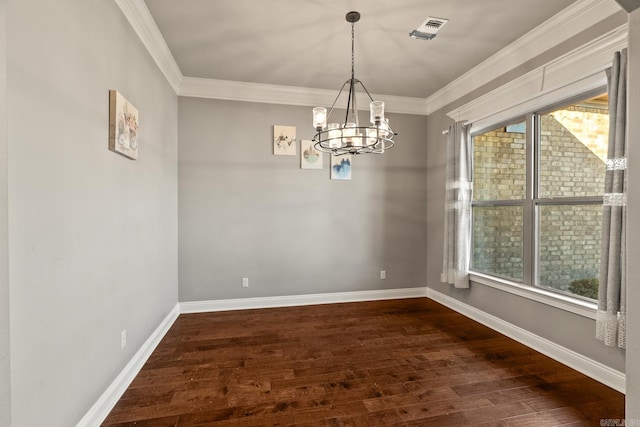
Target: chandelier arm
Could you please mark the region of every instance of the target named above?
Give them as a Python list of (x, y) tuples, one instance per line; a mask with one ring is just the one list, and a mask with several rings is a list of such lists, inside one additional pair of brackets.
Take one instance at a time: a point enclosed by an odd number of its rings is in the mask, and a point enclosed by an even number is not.
[(357, 80), (357, 84), (358, 82), (371, 101), (372, 102), (374, 101), (371, 95), (365, 86), (362, 82), (363, 81)]
[(357, 95), (355, 87), (356, 80), (354, 79), (353, 79), (351, 84), (353, 88), (352, 91), (353, 97), (351, 105), (351, 109), (352, 117), (355, 119), (356, 127), (359, 127), (358, 111), (357, 106)]
[(355, 95), (354, 90), (355, 90), (354, 86), (353, 79), (351, 79), (347, 82), (349, 82), (349, 89), (345, 119), (344, 124), (346, 125), (349, 121), (349, 115), (352, 110), (353, 104), (352, 100)]
[(332, 105), (331, 106), (327, 115), (327, 121), (329, 117), (341, 95), (345, 87), (349, 81), (348, 79), (342, 86)]

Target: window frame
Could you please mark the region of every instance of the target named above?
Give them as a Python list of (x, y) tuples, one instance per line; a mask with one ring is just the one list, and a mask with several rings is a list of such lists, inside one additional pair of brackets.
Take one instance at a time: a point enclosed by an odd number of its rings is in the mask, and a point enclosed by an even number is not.
[[(528, 191), (530, 185), (529, 181), (529, 152), (531, 144), (530, 134), (532, 129), (530, 125), (529, 116), (532, 114), (528, 114), (514, 117), (508, 120), (502, 121), (494, 125), (487, 126), (471, 132), (471, 139), (472, 153), (475, 153), (475, 140), (476, 136), (510, 125), (525, 122), (525, 147), (526, 153), (525, 180), (525, 190), (522, 199), (474, 200), (472, 197), (471, 206), (471, 221), (472, 227), (470, 265), (470, 273), (482, 275), (486, 277), (494, 277), (506, 283), (511, 283), (526, 286), (527, 275), (525, 269), (527, 252), (526, 245), (527, 241), (526, 218), (526, 209), (525, 205), (527, 201)], [(522, 247), (522, 252), (523, 276), (521, 281), (514, 278), (503, 276), (493, 273), (474, 269), (474, 244), (475, 234), (473, 230), (474, 218), (474, 209), (476, 206), (481, 207), (497, 207), (518, 206), (522, 207), (523, 226)], [(473, 180), (475, 181), (475, 164), (473, 164), (472, 169)]]
[[(607, 87), (600, 86), (527, 113), (523, 115), (517, 115), (507, 120), (472, 130), (472, 152), (475, 152), (475, 137), (510, 124), (525, 122), (526, 159), (525, 164), (525, 186), (524, 199), (492, 200), (471, 200), (471, 220), (473, 225), (474, 207), (479, 206), (522, 206), (522, 282), (517, 279), (502, 277), (494, 273), (474, 269), (474, 250), (470, 255), (470, 274), (471, 280), (555, 306), (588, 317), (595, 318), (596, 303), (594, 300), (567, 292), (539, 283), (540, 257), (540, 208), (544, 206), (567, 206), (602, 205), (604, 196), (544, 197), (539, 197), (540, 190), (541, 116), (554, 111), (597, 96), (607, 92)], [(472, 227), (472, 241), (476, 237)], [(475, 166), (473, 172), (475, 179)], [(472, 242), (471, 249), (475, 246)]]

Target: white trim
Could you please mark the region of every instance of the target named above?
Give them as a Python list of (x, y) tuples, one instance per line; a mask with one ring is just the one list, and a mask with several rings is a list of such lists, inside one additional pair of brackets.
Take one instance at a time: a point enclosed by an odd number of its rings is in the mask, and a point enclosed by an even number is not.
[(452, 309), (585, 374), (623, 393), (625, 392), (625, 375), (622, 373), (498, 318), (432, 289), (424, 287), (410, 288), (285, 296), (186, 302), (178, 303), (165, 318), (107, 389), (75, 427), (90, 427), (100, 425), (106, 418), (180, 314), (281, 307), (312, 305), (427, 297)]
[(427, 288), (427, 297), (448, 307), (455, 311), (505, 335), (576, 370), (622, 393), (626, 392), (626, 378), (625, 374), (567, 348), (541, 337), (492, 315), (478, 309), (433, 289)]
[(265, 297), (234, 299), (202, 301), (184, 302), (179, 303), (181, 314), (224, 311), (269, 308), (341, 303), (384, 300), (425, 297), (427, 293), (427, 287), (362, 291), (316, 294), (269, 297)]
[(595, 320), (596, 316), (597, 304), (581, 300), (535, 287), (523, 285), (515, 282), (490, 276), (475, 272), (470, 272), (470, 279), (472, 282), (487, 286), (509, 293), (551, 306), (588, 318)]
[[(211, 79), (184, 76), (144, 1), (145, 0), (114, 0), (117, 4), (173, 89), (180, 96), (288, 105), (304, 106), (331, 105), (337, 94), (337, 90), (328, 90), (298, 87)], [(375, 99), (385, 101), (387, 111), (393, 113), (427, 115), (427, 102), (425, 98), (372, 94)], [(367, 102), (362, 108), (368, 109)], [(346, 105), (346, 100), (341, 103)]]
[(614, 0), (579, 0), (571, 5), (484, 61), (427, 98), (428, 114), (435, 112), (497, 78), (505, 73), (530, 60), (622, 10)]
[[(301, 106), (331, 106), (338, 94), (338, 90), (316, 89), (300, 87), (265, 84), (191, 77), (183, 77), (177, 94), (181, 96), (238, 101)], [(426, 115), (427, 107), (425, 98), (406, 97), (372, 94), (373, 99), (385, 101), (385, 111), (396, 113)], [(344, 95), (336, 105), (346, 105), (346, 92)], [(362, 104), (363, 109), (369, 109), (369, 102)]]
[(495, 89), (446, 114), (454, 120), (473, 123), (472, 132), (479, 130), (548, 106), (566, 99), (606, 85), (606, 76), (604, 72), (611, 64), (614, 52), (627, 46), (628, 24), (623, 25), (564, 55), (547, 64), (525, 74), (496, 89)]
[[(621, 10), (614, 0), (579, 0), (574, 3), (517, 40), (427, 98), (406, 97), (374, 94), (373, 97), (385, 101), (387, 111), (394, 113), (428, 115), (434, 112), (542, 53), (554, 47)], [(300, 106), (330, 105), (336, 95), (335, 91), (316, 89), (188, 77), (184, 76), (144, 1), (145, 0), (114, 0), (117, 4), (178, 96), (183, 96)]]
[[(537, 112), (537, 110), (548, 107), (579, 95), (587, 93), (599, 88), (605, 88), (607, 83), (604, 69), (590, 76), (581, 80), (566, 85), (556, 90), (544, 93), (540, 92), (538, 96), (531, 97), (531, 92), (526, 93), (526, 88), (521, 87), (509, 93), (504, 85), (505, 91), (495, 95), (498, 96), (508, 94), (506, 98), (500, 99), (505, 102), (496, 101), (496, 110), (493, 110), (494, 114), (491, 114), (487, 111), (482, 112), (476, 111), (475, 114), (483, 117), (474, 119), (462, 120), (468, 123), (472, 123), (471, 133), (487, 129), (499, 123), (515, 118), (523, 116), (530, 112)], [(522, 95), (518, 101), (525, 101), (510, 106), (499, 109), (502, 104), (510, 104), (509, 100), (513, 101), (519, 94)], [(464, 115), (454, 112), (450, 113), (454, 115), (462, 116)], [(481, 100), (483, 103), (486, 99)]]
[(121, 372), (78, 423), (75, 427), (88, 427), (99, 426), (106, 418), (141, 369), (152, 353), (178, 317), (179, 313), (179, 306), (177, 303), (133, 357)]
[(178, 93), (179, 86), (183, 77), (182, 73), (158, 27), (144, 1), (145, 0), (115, 0), (116, 4), (118, 5), (140, 39), (175, 92)]
[(146, 341), (121, 372), (78, 423), (75, 427), (91, 427), (100, 425), (106, 418), (139, 372), (154, 350), (171, 327), (180, 314), (264, 308), (301, 306), (308, 305), (355, 302), (427, 297), (427, 287), (362, 291), (288, 296), (189, 302), (177, 303), (171, 311)]

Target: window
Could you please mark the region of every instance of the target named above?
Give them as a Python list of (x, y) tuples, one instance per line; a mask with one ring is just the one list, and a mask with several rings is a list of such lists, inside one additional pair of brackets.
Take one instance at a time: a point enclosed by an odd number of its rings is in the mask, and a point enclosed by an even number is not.
[(473, 218), (472, 270), (517, 282), (581, 298), (597, 299), (604, 182), (608, 141), (608, 107), (606, 94), (585, 99), (541, 113), (531, 113), (504, 125), (473, 135), (474, 183), (472, 208)]

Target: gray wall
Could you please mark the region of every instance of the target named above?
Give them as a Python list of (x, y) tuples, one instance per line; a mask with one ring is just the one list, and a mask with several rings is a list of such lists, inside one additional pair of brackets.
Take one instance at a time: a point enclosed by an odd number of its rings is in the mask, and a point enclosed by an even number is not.
[(584, 317), (477, 283), (472, 283), (470, 290), (458, 290), (440, 282), (442, 256), (445, 173), (445, 161), (446, 149), (441, 132), (452, 122), (446, 115), (447, 112), (543, 64), (625, 22), (627, 15), (621, 12), (590, 30), (543, 54), (516, 70), (509, 71), (499, 78), (459, 100), (428, 116), (428, 145), (427, 162), (428, 166), (427, 195), (427, 222), (428, 236), (427, 259), (428, 266), (427, 281), (429, 287), (565, 347), (620, 371), (625, 372), (625, 353), (621, 349), (605, 347), (595, 339), (595, 321)]
[(630, 184), (628, 188), (627, 234), (628, 238), (627, 243), (628, 252), (627, 279), (628, 290), (627, 299), (627, 322), (629, 326), (627, 330), (627, 397), (626, 414), (627, 419), (640, 419), (640, 327), (640, 288), (637, 283), (640, 276), (640, 265), (637, 261), (640, 257), (640, 247), (637, 243), (640, 239), (640, 221), (638, 221), (638, 212), (640, 212), (640, 187), (636, 184), (640, 182), (640, 122), (636, 119), (640, 113), (640, 8), (629, 14), (629, 80), (628, 115), (629, 119), (628, 140), (628, 180)]
[[(311, 138), (309, 108), (182, 98), (179, 102), (161, 74), (114, 3), (107, 0), (66, 0), (63, 4), (41, 0), (10, 0), (7, 17), (8, 51), (7, 112), (0, 106), (0, 243), (9, 231), (9, 246), (0, 246), (0, 426), (13, 416), (13, 426), (73, 426), (88, 410), (178, 300), (178, 247), (180, 251), (180, 301), (410, 287), (429, 286), (623, 371), (624, 353), (592, 344), (592, 321), (475, 284), (470, 291), (456, 291), (439, 283), (444, 179), (444, 149), (440, 132), (450, 123), (442, 110), (427, 118), (417, 116), (389, 115), (399, 135), (397, 147), (383, 156), (354, 158), (354, 176), (351, 182), (330, 181), (326, 156), (324, 171), (299, 170), (299, 157), (274, 157), (271, 149), (272, 124), (297, 125), (298, 137)], [(107, 89), (118, 89), (140, 109), (140, 159), (134, 162), (107, 151)], [(640, 334), (631, 328), (629, 338), (627, 417), (637, 418), (639, 368), (631, 363), (640, 353)], [(460, 104), (585, 41), (586, 33), (456, 102)], [(5, 99), (4, 51), (0, 48), (0, 99)], [(590, 33), (596, 35), (620, 23), (612, 18)], [(128, 347), (119, 349), (120, 330), (128, 330)], [(640, 17), (636, 12), (632, 17), (636, 46)], [(630, 307), (640, 304), (638, 292), (630, 292)], [(240, 288), (240, 277), (250, 277), (250, 288)], [(631, 311), (628, 323), (638, 325), (638, 314)], [(9, 146), (8, 176), (2, 159)], [(637, 225), (630, 221), (630, 236), (638, 234)], [(387, 270), (388, 280), (378, 280), (380, 269)], [(0, 45), (4, 42), (5, 27), (0, 24)], [(4, 1), (0, 3), (0, 22), (4, 20)], [(636, 278), (639, 273), (632, 264), (629, 275)], [(176, 196), (179, 164), (180, 200)], [(630, 204), (639, 197), (637, 191), (630, 194)], [(178, 163), (178, 124), (181, 143)], [(639, 249), (630, 247), (630, 260)], [(631, 72), (640, 69), (636, 59)], [(9, 361), (13, 372), (9, 383)]]
[[(417, 287), (426, 284), (426, 199), (424, 189), (426, 177), (426, 118), (422, 116), (388, 114), (393, 128), (399, 134), (396, 146), (381, 156), (361, 156), (353, 158), (353, 179), (348, 181), (329, 180), (329, 156), (324, 156), (324, 170), (300, 170), (299, 144), (296, 156), (273, 156), (273, 125), (297, 126), (297, 139), (312, 139), (311, 108), (213, 100), (180, 97), (179, 104), (179, 262), (180, 301), (193, 301)], [(241, 277), (249, 277), (249, 288), (241, 288)], [(379, 280), (379, 270), (387, 270), (387, 280)]]
[[(8, 3), (7, 23), (8, 57), (7, 100), (9, 161), (9, 271), (11, 319), (11, 391), (13, 427), (51, 426), (62, 427), (74, 426), (102, 394), (177, 302), (177, 97), (113, 0), (67, 0), (62, 3), (43, 0), (15, 0)], [(140, 110), (139, 160), (133, 161), (108, 150), (108, 89), (117, 89)], [(120, 331), (127, 329), (128, 346), (120, 350)]]
[(0, 426), (9, 426), (11, 417), (10, 378), (10, 356), (9, 343), (10, 332), (8, 264), (8, 235), (7, 164), (6, 89), (6, 4), (5, 0), (0, 0)]

